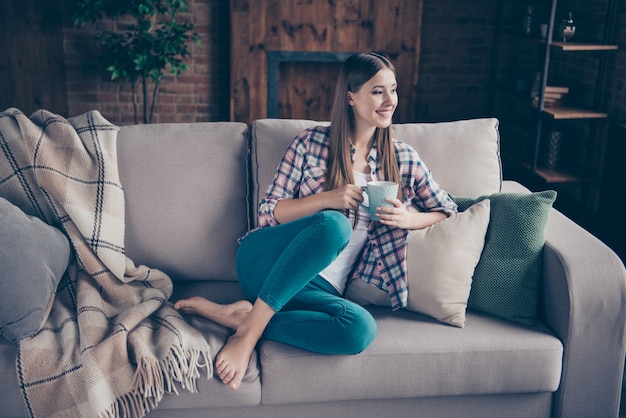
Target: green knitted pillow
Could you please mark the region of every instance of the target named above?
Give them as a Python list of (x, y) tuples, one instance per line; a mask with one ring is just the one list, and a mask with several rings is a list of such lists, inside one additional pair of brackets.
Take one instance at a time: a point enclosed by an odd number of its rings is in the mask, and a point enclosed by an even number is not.
[(463, 211), (478, 202), (489, 198), (491, 202), (490, 222), (487, 232), (483, 252), (474, 272), (472, 285), (468, 302), (468, 309), (484, 312), (509, 320), (529, 325), (536, 323), (540, 280), (542, 272), (542, 252), (549, 213), (557, 193), (551, 190), (535, 193), (497, 193), (476, 198), (452, 197), (459, 206), (459, 211)]

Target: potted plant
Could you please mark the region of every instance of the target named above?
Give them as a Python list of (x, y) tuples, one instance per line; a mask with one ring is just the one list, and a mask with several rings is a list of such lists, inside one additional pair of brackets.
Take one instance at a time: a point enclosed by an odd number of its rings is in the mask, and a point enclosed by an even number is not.
[[(185, 12), (189, 5), (183, 0), (73, 0), (73, 11), (75, 25), (81, 27), (89, 23), (94, 23), (107, 18), (124, 22), (124, 30), (101, 30), (97, 37), (102, 42), (103, 48), (100, 58), (111, 75), (111, 80), (126, 79), (131, 87), (135, 123), (138, 123), (138, 103), (140, 94), (143, 104), (143, 123), (151, 123), (153, 115), (159, 87), (167, 68), (175, 77), (187, 69), (184, 59), (190, 55), (188, 45), (189, 41), (200, 43), (199, 35), (194, 32), (195, 24), (180, 19), (180, 13)], [(136, 91), (138, 82), (141, 87), (141, 92)], [(153, 84), (149, 94), (149, 83)]]

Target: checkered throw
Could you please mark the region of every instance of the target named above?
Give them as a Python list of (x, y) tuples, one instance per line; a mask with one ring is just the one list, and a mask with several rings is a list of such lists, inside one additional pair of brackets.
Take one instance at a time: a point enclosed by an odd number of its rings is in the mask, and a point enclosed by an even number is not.
[(194, 393), (201, 369), (212, 377), (211, 357), (208, 344), (201, 334), (185, 322), (168, 301), (172, 291), (172, 282), (163, 272), (143, 266), (137, 266), (124, 255), (124, 192), (118, 176), (116, 142), (118, 128), (107, 121), (96, 110), (67, 120), (46, 111), (38, 111), (29, 118), (17, 109), (12, 108), (0, 113), (0, 195), (24, 210), (63, 230), (70, 239), (74, 257), (58, 289), (53, 308), (44, 326), (36, 336), (20, 341), (16, 365), (19, 382), (30, 416), (79, 417), (140, 417), (156, 407), (166, 392), (177, 392), (177, 385)]

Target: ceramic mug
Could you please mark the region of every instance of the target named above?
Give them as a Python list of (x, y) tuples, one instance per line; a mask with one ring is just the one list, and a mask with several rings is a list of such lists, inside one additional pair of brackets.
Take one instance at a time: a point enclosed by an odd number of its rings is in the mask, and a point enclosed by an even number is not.
[(367, 210), (371, 219), (378, 222), (380, 219), (376, 214), (376, 208), (382, 206), (394, 206), (385, 200), (388, 198), (397, 198), (398, 190), (398, 184), (390, 181), (372, 181), (367, 183), (367, 185), (363, 187), (364, 191), (367, 195), (368, 199), (368, 206), (361, 202), (361, 206)]

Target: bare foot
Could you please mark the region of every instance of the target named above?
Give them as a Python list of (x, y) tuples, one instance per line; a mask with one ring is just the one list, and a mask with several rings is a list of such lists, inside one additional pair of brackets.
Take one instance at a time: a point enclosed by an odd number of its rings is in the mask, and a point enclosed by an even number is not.
[(230, 304), (222, 305), (208, 300), (199, 296), (195, 296), (190, 298), (177, 301), (173, 307), (177, 310), (189, 314), (201, 316), (218, 323), (229, 328), (236, 330), (243, 321), (248, 315), (252, 308), (252, 304), (244, 299)]
[(253, 351), (257, 343), (261, 337), (265, 328), (275, 313), (273, 309), (261, 299), (257, 298), (251, 310), (243, 322), (239, 325), (235, 334), (230, 337), (225, 345), (217, 356), (215, 364), (218, 374), (223, 382), (232, 390), (238, 389), (245, 374)]
[(246, 372), (251, 356), (258, 339), (250, 334), (242, 335), (235, 333), (229, 339), (216, 358), (216, 369), (221, 379), (230, 389), (234, 391), (238, 389)]

